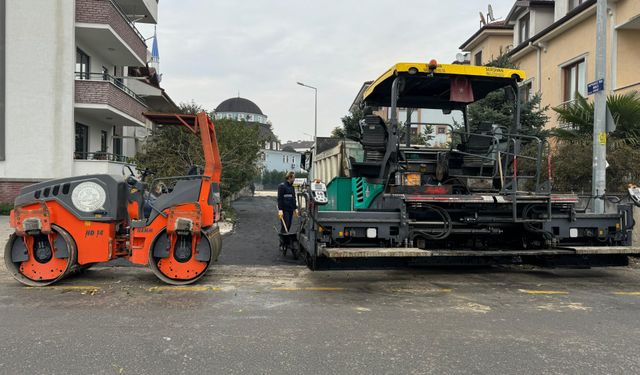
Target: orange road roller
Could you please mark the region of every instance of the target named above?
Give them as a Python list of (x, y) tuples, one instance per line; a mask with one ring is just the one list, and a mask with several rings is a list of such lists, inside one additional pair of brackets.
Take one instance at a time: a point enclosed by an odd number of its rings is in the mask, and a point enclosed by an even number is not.
[(211, 264), (218, 259), (221, 249), (221, 240), (218, 224), (221, 209), (219, 187), (221, 172), (221, 165), (214, 125), (206, 113), (194, 115), (148, 113), (144, 115), (159, 126), (180, 126), (200, 136), (206, 165), (187, 175), (155, 180), (166, 180), (165, 186), (173, 186), (156, 196), (147, 190), (147, 185), (136, 177), (131, 169), (121, 175), (88, 175), (52, 180), (28, 186), (21, 190), (10, 216), (10, 224), (15, 230), (6, 245), (4, 257), (7, 269), (17, 281), (29, 286), (48, 286), (77, 271), (118, 258), (125, 258), (134, 264), (148, 266), (159, 279), (169, 284), (182, 285), (195, 282), (203, 276)]

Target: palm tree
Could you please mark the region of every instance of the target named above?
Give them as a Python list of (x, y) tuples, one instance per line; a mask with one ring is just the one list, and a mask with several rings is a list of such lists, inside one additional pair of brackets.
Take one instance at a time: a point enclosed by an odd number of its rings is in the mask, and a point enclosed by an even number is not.
[[(551, 130), (551, 135), (559, 142), (553, 153), (554, 177), (554, 188), (561, 191), (589, 191), (591, 184), (592, 144), (594, 116), (594, 103), (579, 95), (575, 101), (563, 107), (554, 108), (558, 118), (565, 126)], [(607, 105), (616, 125), (616, 130), (610, 133), (607, 139), (607, 160), (609, 164), (607, 171), (607, 192), (620, 192), (626, 189), (627, 184), (640, 182), (640, 149), (636, 146), (640, 145), (640, 95), (637, 91), (626, 94), (610, 95), (607, 99)]]
[[(640, 145), (640, 95), (637, 91), (625, 94), (611, 95), (607, 98), (607, 105), (616, 125), (616, 130), (609, 135), (609, 146), (615, 148), (622, 145)], [(564, 127), (553, 129), (551, 133), (558, 141), (572, 143), (590, 143), (593, 135), (594, 111), (594, 103), (578, 94), (577, 99), (567, 105), (553, 108)]]

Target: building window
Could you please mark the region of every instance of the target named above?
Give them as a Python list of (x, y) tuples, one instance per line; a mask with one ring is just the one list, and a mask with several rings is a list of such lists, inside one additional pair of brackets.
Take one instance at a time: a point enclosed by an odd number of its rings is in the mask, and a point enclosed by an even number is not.
[(77, 49), (76, 54), (76, 78), (81, 79), (90, 79), (90, 57), (80, 49)]
[(285, 163), (285, 157), (283, 154), (283, 163)]
[(575, 100), (578, 94), (585, 97), (586, 83), (586, 64), (584, 58), (563, 67), (564, 93), (563, 101), (566, 102)]
[(438, 127), (437, 130), (437, 134), (445, 134), (446, 132), (446, 128), (442, 127)]
[(122, 156), (122, 138), (118, 137), (117, 131), (115, 125), (113, 128), (113, 136), (112, 140), (113, 146), (112, 145), (113, 151), (113, 153), (118, 156)]
[(75, 159), (87, 159), (88, 145), (88, 126), (79, 123), (75, 123)]
[(570, 11), (574, 9), (585, 2), (587, 0), (569, 0), (569, 6), (568, 10)]
[(526, 15), (519, 19), (518, 33), (519, 37), (519, 43), (522, 43), (529, 39), (530, 35), (530, 15), (528, 12)]
[(480, 51), (474, 55), (474, 64), (477, 66), (482, 66), (482, 51)]
[(108, 135), (107, 131), (102, 130), (101, 133), (101, 142), (100, 151), (103, 152), (107, 152), (107, 147)]

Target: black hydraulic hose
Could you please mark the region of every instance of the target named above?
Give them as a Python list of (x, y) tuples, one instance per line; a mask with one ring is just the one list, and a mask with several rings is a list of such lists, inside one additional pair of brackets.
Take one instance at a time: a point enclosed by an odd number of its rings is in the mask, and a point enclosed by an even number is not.
[(426, 204), (427, 205), (423, 205), (424, 208), (428, 208), (435, 212), (439, 214), (444, 224), (442, 232), (436, 234), (432, 234), (422, 230), (412, 230), (412, 241), (415, 233), (423, 236), (431, 240), (443, 240), (447, 238), (451, 234), (453, 225), (451, 217), (449, 213), (444, 209), (440, 207)]
[[(537, 228), (531, 223), (524, 223), (524, 226), (525, 230), (529, 231), (529, 232), (541, 234), (544, 238), (548, 240), (552, 240), (553, 238), (553, 233), (547, 231), (542, 228)], [(523, 218), (526, 219), (528, 218), (529, 212), (534, 210), (535, 206), (533, 205), (529, 205), (524, 208), (523, 213)]]

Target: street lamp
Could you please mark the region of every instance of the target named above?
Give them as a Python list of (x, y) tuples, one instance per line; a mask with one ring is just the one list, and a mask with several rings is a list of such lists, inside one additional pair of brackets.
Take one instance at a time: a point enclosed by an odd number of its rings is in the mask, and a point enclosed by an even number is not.
[[(297, 82), (298, 85), (314, 90), (314, 153), (317, 154), (317, 88), (303, 83), (301, 82)], [(315, 173), (312, 173), (311, 177), (315, 178)], [(312, 170), (313, 171), (313, 167)]]

